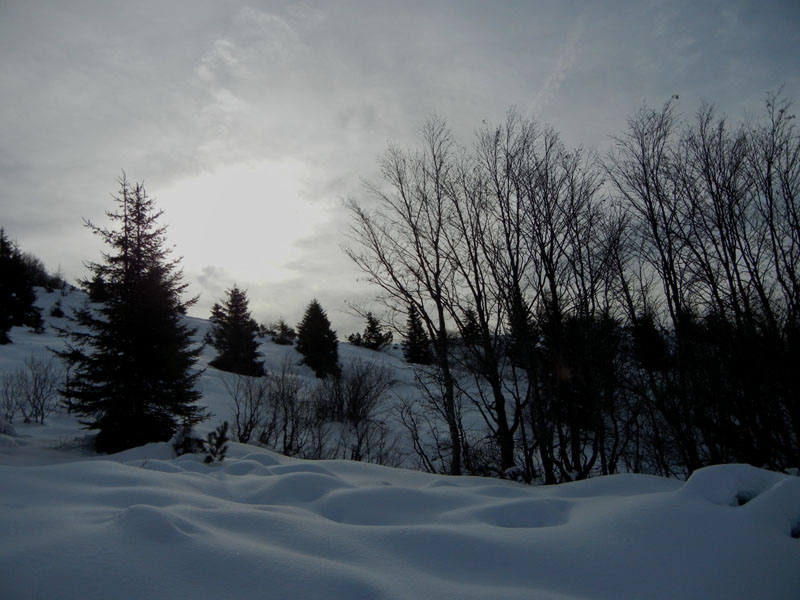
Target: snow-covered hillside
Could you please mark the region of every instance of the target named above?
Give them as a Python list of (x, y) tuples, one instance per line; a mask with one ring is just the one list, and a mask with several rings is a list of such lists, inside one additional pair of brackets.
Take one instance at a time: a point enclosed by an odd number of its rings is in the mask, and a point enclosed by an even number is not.
[[(16, 435), (0, 435), (0, 598), (74, 598), (79, 599), (362, 598), (555, 599), (600, 598), (797, 599), (800, 593), (800, 478), (738, 464), (701, 469), (686, 482), (639, 475), (619, 475), (548, 487), (532, 487), (491, 479), (446, 477), (346, 461), (302, 461), (249, 445), (232, 444), (222, 464), (205, 465), (198, 455), (175, 456), (170, 444), (152, 444), (107, 457), (93, 454), (74, 417), (55, 412), (43, 426), (15, 423)], [(15, 328), (13, 345), (0, 347), (0, 374), (18, 369), (28, 355), (47, 357), (47, 347), (60, 343), (51, 330), (40, 336)], [(211, 429), (229, 413), (229, 402), (217, 374), (209, 368), (200, 383), (215, 416), (205, 429)], [(265, 344), (268, 364), (280, 364), (289, 348)], [(368, 356), (369, 351), (342, 344), (343, 359)], [(46, 312), (58, 296), (43, 295), (40, 301)], [(388, 355), (383, 362), (402, 369), (402, 362)]]

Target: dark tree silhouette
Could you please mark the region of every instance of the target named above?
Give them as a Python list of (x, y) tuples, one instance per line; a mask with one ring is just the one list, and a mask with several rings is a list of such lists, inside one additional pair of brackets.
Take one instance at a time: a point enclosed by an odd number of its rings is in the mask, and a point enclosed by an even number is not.
[(339, 373), (338, 356), (338, 343), (335, 332), (331, 330), (330, 323), (325, 312), (315, 298), (310, 303), (301, 322), (297, 328), (297, 349), (304, 357), (305, 364), (312, 368), (318, 378), (324, 378), (329, 375), (335, 375)]
[(19, 251), (16, 245), (7, 236), (4, 229), (0, 228), (0, 344), (6, 344), (12, 341), (7, 334), (12, 326), (28, 326), (40, 332), (43, 323), (40, 309), (35, 306), (36, 296), (23, 255)]
[(366, 326), (363, 333), (358, 333), (352, 334), (347, 338), (352, 344), (374, 350), (380, 350), (392, 342), (393, 336), (391, 332), (383, 329), (379, 320), (372, 312), (366, 312)]
[(259, 327), (249, 311), (249, 304), (246, 292), (234, 285), (228, 292), (224, 304), (214, 303), (210, 320), (212, 326), (206, 340), (218, 351), (218, 357), (211, 361), (210, 365), (221, 370), (248, 376), (261, 376), (265, 374), (263, 361), (259, 361), (258, 342)]
[[(393, 313), (408, 315), (405, 349), (407, 361), (434, 365), (418, 371), (426, 403), (408, 403), (400, 413), (421, 465), (434, 472), (450, 462), (449, 472), (489, 473), (553, 483), (623, 470), (681, 477), (711, 463), (742, 462), (782, 470), (796, 467), (800, 453), (800, 389), (794, 367), (800, 359), (800, 138), (790, 100), (769, 93), (763, 119), (734, 127), (706, 103), (689, 122), (677, 117), (674, 97), (660, 109), (642, 108), (601, 163), (592, 150), (568, 148), (554, 130), (510, 112), (506, 125), (482, 129), (472, 150), (455, 146), (443, 121), (435, 119), (426, 124), (422, 148), (406, 152), (391, 146), (379, 164), (384, 184), (367, 186), (371, 206), (348, 202), (354, 221), (348, 255), (380, 291), (375, 298)], [(462, 398), (483, 420), (489, 433), (472, 430), (461, 421)]]
[(284, 319), (280, 318), (278, 322), (269, 327), (268, 333), (272, 336), (272, 342), (281, 345), (292, 345), (297, 336), (296, 331), (286, 323)]
[(432, 339), (432, 353), (441, 387), (441, 405), (449, 436), (448, 472), (456, 476), (462, 473), (462, 432), (451, 353), (451, 340), (448, 330), (449, 297), (457, 286), (457, 271), (450, 256), (451, 248), (445, 232), (453, 218), (452, 192), (457, 174), (454, 168), (454, 160), (458, 152), (445, 121), (434, 116), (424, 125), (423, 132), (424, 143), (421, 150), (405, 152), (391, 147), (379, 163), (385, 185), (366, 185), (374, 201), (374, 209), (367, 209), (353, 200), (347, 205), (355, 220), (350, 232), (354, 246), (346, 248), (347, 253), (365, 275), (366, 280), (378, 286), (383, 291), (378, 298), (392, 311), (399, 311), (413, 303)]
[[(123, 175), (116, 199), (117, 211), (106, 213), (116, 229), (101, 228), (87, 220), (86, 226), (110, 248), (100, 263), (87, 263), (94, 280), (101, 281), (107, 298), (102, 304), (86, 305), (75, 312), (72, 320), (78, 327), (61, 332), (67, 339), (67, 349), (56, 353), (71, 366), (71, 376), (62, 391), (73, 411), (89, 419), (82, 422), (87, 428), (99, 430), (95, 444), (97, 452), (115, 452), (150, 442), (168, 440), (180, 425), (192, 426), (207, 416), (196, 403), (201, 394), (193, 387), (200, 373), (192, 369), (202, 347), (191, 345), (195, 330), (187, 325), (183, 317), (187, 308), (196, 300), (182, 301), (181, 295), (185, 290), (177, 260), (169, 260), (170, 249), (165, 247), (165, 227), (156, 224), (161, 215), (141, 184), (131, 185)], [(88, 285), (91, 280), (83, 280), (81, 285)]]
[(407, 362), (414, 364), (428, 365), (433, 362), (433, 358), (430, 347), (430, 339), (427, 333), (424, 325), (415, 306), (413, 304), (409, 306), (407, 322), (405, 334), (405, 341), (403, 346), (404, 356)]

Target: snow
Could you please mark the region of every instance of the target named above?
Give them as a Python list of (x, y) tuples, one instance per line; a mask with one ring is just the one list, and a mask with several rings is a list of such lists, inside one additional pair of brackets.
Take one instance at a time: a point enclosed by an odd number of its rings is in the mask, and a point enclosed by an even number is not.
[[(90, 440), (72, 416), (54, 412), (43, 426), (13, 422), (16, 435), (0, 434), (0, 598), (127, 599), (279, 598), (586, 599), (734, 598), (791, 599), (800, 598), (800, 478), (743, 465), (720, 465), (696, 471), (687, 482), (627, 473), (555, 486), (530, 487), (507, 481), (469, 477), (455, 478), (347, 461), (302, 461), (253, 446), (231, 443), (225, 461), (207, 466), (197, 454), (177, 457), (168, 443), (152, 444), (110, 456), (93, 454)], [(0, 373), (18, 368), (27, 355), (47, 356), (46, 346), (58, 343), (50, 330), (39, 337), (15, 328), (14, 344), (0, 347)], [(216, 393), (212, 370), (203, 375), (203, 389), (218, 415), (225, 409), (225, 393)], [(270, 345), (267, 360), (280, 361), (288, 349)], [(355, 357), (366, 350), (350, 349)]]

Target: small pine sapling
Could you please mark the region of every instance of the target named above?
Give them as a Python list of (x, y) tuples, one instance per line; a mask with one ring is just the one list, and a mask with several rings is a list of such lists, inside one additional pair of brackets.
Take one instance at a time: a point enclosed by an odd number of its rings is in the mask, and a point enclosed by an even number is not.
[(207, 438), (204, 444), (207, 454), (203, 462), (209, 464), (213, 462), (221, 462), (225, 457), (228, 448), (227, 443), (229, 439), (227, 434), (229, 425), (227, 420), (213, 431), (208, 433)]
[(50, 316), (57, 318), (63, 318), (65, 315), (60, 298), (50, 309)]

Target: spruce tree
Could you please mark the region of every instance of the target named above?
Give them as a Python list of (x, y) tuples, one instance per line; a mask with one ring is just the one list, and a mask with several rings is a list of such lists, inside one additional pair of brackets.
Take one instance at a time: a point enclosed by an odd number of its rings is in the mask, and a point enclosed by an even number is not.
[(217, 350), (218, 356), (208, 364), (221, 370), (248, 376), (261, 376), (265, 374), (263, 361), (259, 361), (258, 343), (259, 327), (249, 311), (249, 303), (246, 293), (235, 285), (227, 293), (227, 297), (223, 305), (214, 304), (210, 320), (212, 326), (206, 340)]
[(187, 325), (184, 318), (187, 309), (197, 298), (185, 302), (180, 298), (185, 289), (177, 260), (169, 260), (170, 249), (165, 246), (165, 227), (156, 224), (161, 215), (141, 184), (132, 185), (122, 176), (115, 211), (106, 213), (115, 229), (102, 228), (86, 220), (86, 226), (110, 248), (100, 263), (87, 263), (94, 276), (81, 282), (87, 286), (92, 280), (102, 281), (106, 299), (100, 304), (86, 304), (75, 312), (72, 320), (78, 327), (61, 332), (67, 339), (67, 349), (56, 353), (71, 366), (71, 376), (62, 391), (73, 411), (89, 419), (81, 422), (89, 429), (98, 430), (95, 446), (98, 452), (115, 452), (151, 442), (168, 440), (180, 425), (190, 426), (203, 420), (207, 414), (195, 404), (201, 395), (194, 387), (200, 372), (192, 370), (202, 348), (193, 344), (194, 329)]
[(338, 356), (338, 343), (335, 332), (331, 330), (330, 323), (325, 312), (315, 298), (310, 303), (301, 322), (297, 328), (297, 343), (296, 348), (304, 357), (305, 364), (312, 368), (318, 378), (324, 378), (329, 375), (335, 375), (339, 373)]
[(391, 343), (393, 336), (391, 331), (385, 331), (382, 327), (379, 320), (372, 312), (367, 312), (366, 317), (367, 323), (364, 331), (360, 339), (362, 345), (367, 348), (375, 350), (380, 350)]
[(464, 312), (460, 330), (461, 340), (464, 345), (474, 348), (481, 344), (481, 327), (478, 321), (478, 316), (474, 309), (468, 307)]
[(418, 311), (412, 303), (409, 307), (405, 336), (404, 351), (404, 356), (407, 362), (414, 364), (428, 365), (432, 363), (433, 359), (430, 348), (430, 339)]
[(272, 325), (269, 330), (269, 334), (271, 335), (273, 343), (281, 345), (292, 345), (297, 336), (296, 331), (286, 323), (284, 319), (280, 318), (278, 322)]
[(41, 311), (35, 304), (37, 297), (31, 281), (23, 257), (15, 243), (8, 239), (4, 229), (0, 228), (0, 344), (6, 344), (11, 342), (8, 332), (13, 326), (28, 326), (37, 331), (41, 331), (43, 326)]

